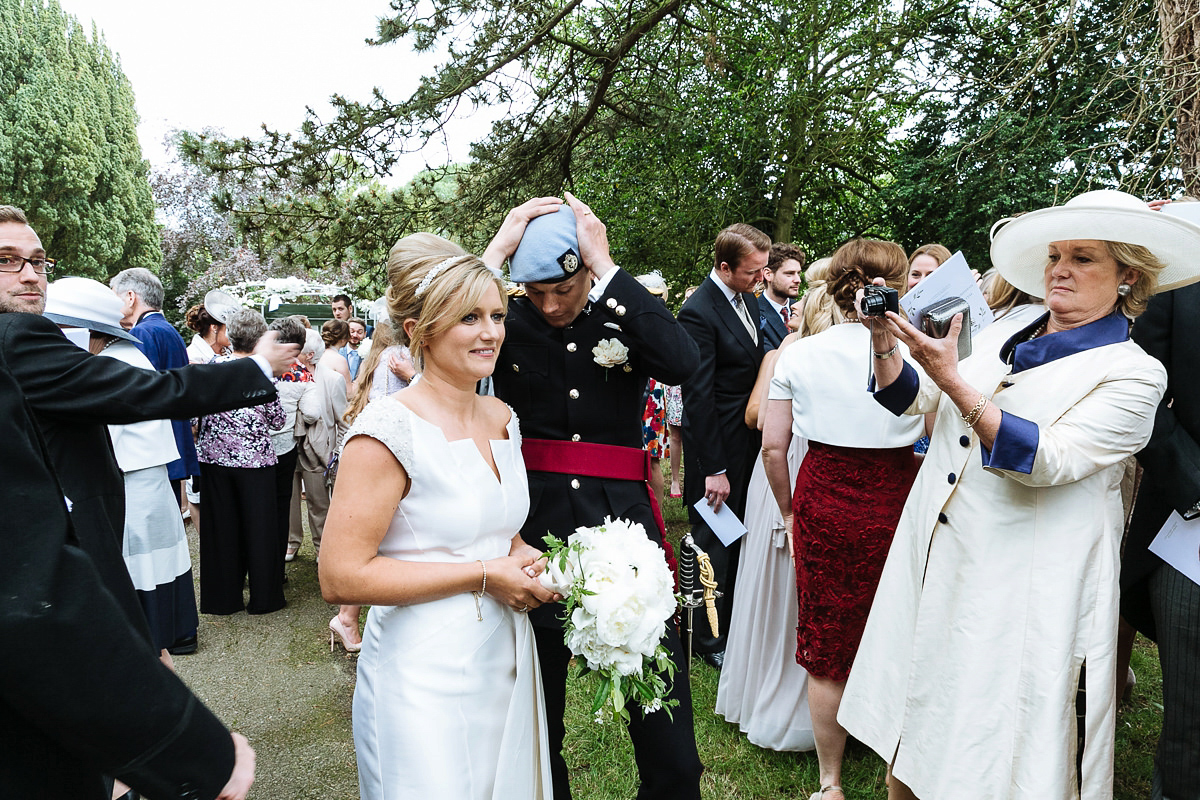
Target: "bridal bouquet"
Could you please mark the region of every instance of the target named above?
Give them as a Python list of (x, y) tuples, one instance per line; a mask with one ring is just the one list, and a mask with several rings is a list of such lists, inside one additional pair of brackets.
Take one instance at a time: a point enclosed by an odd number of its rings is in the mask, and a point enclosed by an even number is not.
[(594, 696), (592, 711), (599, 724), (617, 717), (628, 721), (627, 700), (635, 699), (646, 714), (678, 704), (676, 700), (664, 700), (676, 666), (661, 643), (667, 620), (673, 615), (677, 602), (672, 575), (660, 547), (647, 538), (642, 525), (608, 518), (599, 526), (578, 528), (568, 543), (547, 535), (547, 567), (540, 578), (544, 586), (564, 596), (565, 645), (585, 662), (584, 673), (594, 671), (602, 678)]

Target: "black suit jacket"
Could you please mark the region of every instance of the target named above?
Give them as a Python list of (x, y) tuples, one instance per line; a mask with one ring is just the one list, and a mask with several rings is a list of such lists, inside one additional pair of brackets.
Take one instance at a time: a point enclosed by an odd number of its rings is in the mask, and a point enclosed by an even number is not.
[(37, 314), (5, 313), (0, 315), (0, 365), (10, 373), (33, 410), (60, 481), (73, 506), (72, 517), (79, 540), (124, 609), (130, 621), (149, 639), (149, 631), (121, 555), (125, 514), (123, 477), (115, 460), (106, 425), (131, 423), (151, 419), (179, 419), (267, 402), (275, 397), (274, 385), (249, 358), (226, 364), (198, 365), (162, 372), (147, 371), (113, 359), (92, 356), (68, 341), (55, 324)]
[[(740, 517), (744, 515), (746, 485), (761, 443), (761, 434), (744, 424), (745, 409), (754, 385), (763, 355), (762, 345), (753, 341), (732, 305), (710, 275), (685, 303), (679, 314), (679, 321), (695, 341), (700, 352), (700, 366), (682, 385), (684, 416), (685, 501), (693, 524), (702, 521), (692, 506), (704, 496), (704, 477), (725, 471), (732, 489), (727, 504)], [(743, 299), (748, 309), (756, 308), (754, 295), (745, 292)]]
[(1150, 576), (1163, 562), (1147, 548), (1173, 509), (1183, 513), (1200, 500), (1200, 346), (1200, 283), (1152, 297), (1146, 312), (1136, 319), (1131, 337), (1148, 353), (1162, 362), (1168, 373), (1168, 388), (1157, 410), (1153, 434), (1147, 446), (1137, 457), (1144, 470), (1125, 548), (1121, 576), (1123, 617), (1149, 638), (1156, 639), (1154, 620), (1150, 612), (1147, 583)]
[(126, 603), (120, 603), (77, 539), (37, 423), (7, 365), (0, 365), (0, 435), (4, 456), (0, 463), (0, 492), (5, 520), (0, 525), (0, 635), (6, 651), (0, 662), (0, 796), (46, 800), (107, 800), (102, 774), (117, 776), (150, 798), (213, 798), (228, 779), (234, 764), (233, 744), (225, 728), (158, 659), (155, 651), (128, 621), (122, 607), (137, 603), (130, 586)]
[(781, 315), (771, 304), (764, 294), (758, 297), (758, 306), (760, 314), (759, 326), (764, 346), (764, 351), (769, 351), (778, 348), (783, 340), (789, 333)]
[[(600, 300), (589, 304), (572, 324), (561, 329), (550, 326), (526, 297), (511, 300), (506, 321), (506, 335), (492, 380), (496, 395), (516, 410), (524, 438), (590, 442), (641, 449), (645, 387), (650, 376), (666, 384), (677, 384), (689, 376), (700, 360), (695, 345), (661, 302), (623, 270), (613, 276)], [(606, 516), (625, 518), (642, 524), (651, 538), (660, 541), (644, 482), (606, 479), (549, 472), (529, 472), (530, 512), (521, 534), (527, 543), (544, 550), (543, 538), (548, 532), (564, 540), (578, 527), (599, 525)], [(629, 349), (627, 364), (605, 368), (595, 362), (592, 350), (601, 339), (616, 339)], [(557, 625), (558, 606), (552, 605), (529, 612), (536, 625)]]

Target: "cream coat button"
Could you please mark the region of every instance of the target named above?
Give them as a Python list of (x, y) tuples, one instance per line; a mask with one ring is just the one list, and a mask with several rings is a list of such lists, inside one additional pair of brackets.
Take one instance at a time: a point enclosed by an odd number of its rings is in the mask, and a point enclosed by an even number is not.
[(611, 309), (614, 309), (618, 306), (616, 298), (609, 298), (606, 303), (607, 307)]
[(566, 345), (567, 352), (576, 352), (577, 346), (575, 342), (571, 342)]
[(569, 390), (569, 397), (572, 399), (579, 399), (579, 391), (575, 389)]
[(512, 370), (515, 372), (519, 373), (520, 370), (518, 365), (514, 363), (512, 366)]
[(574, 489), (579, 489), (580, 487), (580, 483), (578, 479), (572, 479), (571, 483), (571, 487)]
[(576, 433), (572, 435), (572, 441), (576, 441), (577, 442), (581, 440), (581, 435)]
[(626, 308), (622, 305), (618, 305), (615, 309), (615, 314), (618, 316), (624, 316), (626, 312)]

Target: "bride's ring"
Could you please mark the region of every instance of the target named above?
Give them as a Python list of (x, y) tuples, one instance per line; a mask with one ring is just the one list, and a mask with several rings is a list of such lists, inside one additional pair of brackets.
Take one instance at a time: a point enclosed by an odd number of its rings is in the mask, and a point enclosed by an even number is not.
[(519, 609), (518, 608), (519, 613), (525, 613), (527, 612), (531, 609), (527, 603), (523, 608)]

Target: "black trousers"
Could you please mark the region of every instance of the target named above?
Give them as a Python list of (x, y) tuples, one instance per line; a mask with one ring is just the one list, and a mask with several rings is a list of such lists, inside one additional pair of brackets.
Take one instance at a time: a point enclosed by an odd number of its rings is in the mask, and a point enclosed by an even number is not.
[[(640, 778), (637, 800), (700, 800), (699, 782), (703, 767), (699, 758), (695, 741), (690, 684), (679, 638), (673, 625), (668, 625), (669, 632), (664, 642), (677, 666), (669, 697), (678, 700), (678, 706), (672, 709), (673, 719), (664, 709), (645, 716), (635, 701), (629, 703), (630, 722), (628, 727)], [(562, 753), (567, 672), (571, 653), (564, 643), (562, 629), (534, 626), (545, 697), (554, 796), (556, 800), (571, 800), (568, 772)]]
[(278, 462), (275, 468), (276, 523), (279, 567), (281, 574), (281, 582), (285, 563), (284, 558), (287, 550), (290, 522), (291, 504), (294, 482), (294, 476), (298, 455), (298, 447), (278, 456)]
[[(205, 463), (203, 467), (204, 483), (204, 512), (201, 516), (200, 541), (200, 609), (202, 613), (222, 615), (235, 613), (245, 608), (251, 614), (269, 613), (284, 608), (282, 557), (276, 520), (275, 467), (249, 468), (228, 467)], [(243, 603), (243, 587), (248, 574), (250, 597), (248, 605)]]
[(1156, 755), (1152, 791), (1152, 800), (1200, 800), (1200, 587), (1169, 565), (1163, 563), (1150, 578), (1150, 600), (1157, 630), (1163, 694), (1163, 724)]
[[(715, 599), (720, 636), (714, 636), (705, 613), (695, 614), (693, 630), (693, 652), (703, 654), (725, 651), (731, 619), (741, 547), (741, 539), (726, 547), (715, 535), (694, 508), (694, 504), (705, 497), (705, 478), (695, 457), (689, 461), (685, 442), (685, 469), (684, 504), (688, 511), (693, 540), (710, 558), (720, 596)], [(760, 439), (756, 432), (751, 433), (744, 430), (728, 438), (725, 444), (729, 463), (724, 474), (730, 485), (730, 493), (725, 503), (740, 521), (745, 519), (746, 498), (749, 480), (760, 450)], [(685, 440), (696, 435), (696, 431), (684, 427)], [(677, 556), (681, 559), (685, 556), (681, 551)]]

